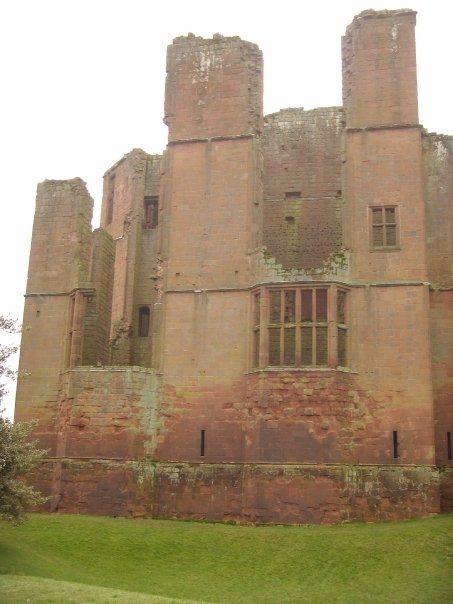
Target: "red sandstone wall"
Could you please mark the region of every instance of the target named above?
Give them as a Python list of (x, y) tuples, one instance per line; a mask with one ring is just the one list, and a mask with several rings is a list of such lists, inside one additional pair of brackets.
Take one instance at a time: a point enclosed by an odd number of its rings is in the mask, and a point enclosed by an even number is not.
[[(426, 134), (423, 138), (423, 157), (427, 235), (428, 270), (432, 288), (430, 295), (430, 319), (434, 398), (434, 408), (436, 447), (436, 463), (441, 466), (452, 466), (453, 462), (448, 456), (447, 432), (453, 437), (453, 250), (453, 137), (433, 134)], [(453, 482), (450, 471), (442, 474), (441, 505), (444, 510), (453, 510)]]
[(342, 165), (344, 116), (341, 108), (333, 107), (305, 111), (301, 109), (285, 109), (266, 117), (263, 140), (264, 170), (263, 175), (264, 209), (263, 242), (268, 252), (285, 268), (320, 268), (330, 255), (341, 250), (342, 244)]
[(169, 127), (169, 141), (217, 136), (233, 136), (262, 132), (262, 55), (257, 45), (242, 40), (238, 37), (227, 38), (217, 34), (211, 39), (203, 39), (192, 35), (175, 38), (167, 53), (167, 75), (165, 97), (165, 122)]
[(453, 290), (430, 292), (430, 307), (432, 350), (433, 382), (434, 390), (435, 412), (436, 456), (436, 464), (441, 465), (453, 466), (453, 460), (448, 460), (447, 432), (450, 432), (453, 438), (453, 339)]
[[(155, 288), (152, 278), (156, 268), (159, 239), (159, 229), (144, 229), (144, 195), (159, 195), (160, 165), (161, 156), (150, 156), (139, 149), (134, 149), (108, 171), (104, 178), (104, 192), (101, 219), (101, 225), (112, 235), (115, 245), (115, 259), (113, 273), (110, 337), (111, 343), (110, 362), (123, 365), (137, 364), (149, 367), (152, 363), (152, 341), (151, 336), (142, 340), (137, 338), (138, 310), (140, 305), (148, 305), (152, 308), (156, 298)], [(112, 219), (109, 224), (109, 204), (114, 208), (110, 210)]]
[(183, 518), (262, 523), (332, 523), (357, 520), (364, 521), (390, 520), (427, 515), (438, 512), (438, 475), (435, 469), (415, 466), (403, 467), (348, 466), (297, 464), (289, 465), (267, 464), (250, 465), (234, 464), (152, 464), (120, 463), (113, 461), (66, 461), (47, 463), (43, 467), (40, 485), (47, 484), (49, 493), (58, 482), (60, 488), (48, 502), (47, 509), (67, 513), (80, 513), (173, 518)]
[[(350, 274), (356, 283), (366, 285), (350, 292), (350, 330), (349, 343), (351, 367), (358, 372), (358, 382), (364, 390), (369, 390), (380, 403), (379, 417), (383, 434), (390, 436), (393, 430), (397, 431), (403, 461), (433, 464), (434, 456), (432, 380), (429, 338), (429, 297), (426, 283), (428, 279), (426, 248), (425, 213), (423, 190), (421, 131), (417, 123), (417, 98), (415, 72), (414, 13), (410, 11), (367, 12), (354, 20), (347, 32), (344, 42), (343, 70), (346, 114), (345, 219), (345, 242), (350, 251)], [(371, 236), (371, 206), (396, 206), (398, 241), (394, 249), (378, 250), (373, 248)]]
[(426, 219), (426, 231), (428, 272), (430, 280), (436, 287), (453, 287), (453, 137), (433, 134), (423, 134), (423, 162), (424, 188)]
[[(132, 328), (132, 364), (147, 367), (154, 367), (153, 356), (153, 333), (157, 330), (159, 325), (155, 310), (155, 305), (158, 300), (158, 281), (160, 277), (161, 260), (159, 254), (161, 245), (160, 240), (162, 225), (162, 204), (160, 204), (158, 223), (157, 228), (144, 228), (144, 222), (139, 229), (139, 240), (135, 272), (136, 276), (134, 283), (134, 302)], [(161, 161), (161, 155), (148, 156), (146, 169), (145, 188), (145, 196), (160, 197)], [(149, 306), (151, 311), (149, 337), (138, 337), (138, 327), (139, 309), (141, 305)], [(138, 214), (143, 213), (143, 208), (139, 208)]]
[(200, 431), (205, 428), (209, 433), (211, 457), (217, 460), (241, 458), (241, 427), (224, 409), (243, 397), (244, 388), (243, 373), (247, 367), (249, 293), (241, 290), (250, 284), (252, 278), (248, 256), (257, 244), (260, 224), (261, 198), (259, 141), (253, 134), (260, 131), (262, 119), (261, 110), (261, 54), (256, 46), (235, 38), (204, 40), (190, 37), (178, 40), (169, 48), (167, 61), (166, 120), (169, 126), (169, 145), (166, 153), (163, 203), (166, 229), (163, 235), (163, 251), (165, 264), (162, 343), (162, 366), (164, 374), (163, 414), (165, 419), (156, 454), (159, 459), (200, 459)]
[[(38, 186), (35, 215), (30, 255), (29, 274), (24, 311), (23, 328), (15, 416), (17, 420), (38, 419), (37, 433), (42, 447), (54, 452), (56, 439), (54, 422), (58, 406), (59, 373), (70, 363), (69, 332), (73, 320), (70, 311), (71, 304), (69, 294), (78, 288), (88, 285), (89, 242), (92, 200), (80, 178), (68, 181), (45, 181)], [(73, 340), (82, 335), (80, 324), (73, 334)]]
[(343, 60), (343, 101), (349, 128), (359, 128), (398, 124), (418, 124), (418, 114), (415, 43), (415, 28), (416, 14), (413, 10), (404, 9), (391, 11), (378, 11), (368, 10), (355, 17), (342, 40)]
[(57, 425), (58, 436), (57, 445), (57, 456), (72, 458), (125, 459), (137, 459), (153, 449), (157, 424), (157, 411), (159, 404), (159, 385), (152, 371), (135, 367), (125, 368), (85, 368), (81, 367), (62, 374), (60, 393), (60, 407)]
[(82, 351), (82, 365), (108, 365), (110, 358), (109, 343), (110, 335), (113, 277), (113, 272), (115, 253), (114, 243), (110, 235), (103, 229), (97, 229), (92, 233), (91, 246), (90, 279), (94, 292), (87, 299), (83, 328), (84, 332)]
[[(104, 181), (104, 193), (101, 220), (101, 224), (112, 236), (115, 243), (115, 261), (114, 266), (110, 336), (111, 342), (111, 363), (130, 365), (132, 353), (132, 325), (134, 318), (134, 293), (135, 273), (143, 215), (142, 211), (144, 194), (147, 157), (143, 151), (136, 149), (124, 157), (105, 174)], [(109, 204), (113, 205), (112, 220), (108, 223)]]

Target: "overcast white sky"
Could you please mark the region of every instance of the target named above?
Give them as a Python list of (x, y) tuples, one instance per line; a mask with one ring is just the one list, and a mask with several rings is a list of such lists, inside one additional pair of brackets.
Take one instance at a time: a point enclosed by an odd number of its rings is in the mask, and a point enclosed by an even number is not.
[[(30, 238), (33, 218), (36, 184), (45, 179), (84, 178), (95, 201), (95, 227), (98, 223), (103, 172), (134, 146), (153, 153), (161, 152), (166, 142), (166, 127), (162, 124), (166, 47), (174, 37), (192, 32), (208, 38), (217, 32), (227, 35), (238, 35), (259, 45), (264, 54), (264, 113), (270, 113), (285, 107), (306, 107), (341, 105), (341, 68), (340, 39), (354, 15), (365, 9), (400, 8), (405, 1), (342, 0), (330, 1), (281, 0), (266, 3), (258, 0), (230, 0), (226, 3), (206, 0), (2, 0), (0, 11), (0, 40), (2, 93), (0, 97), (1, 235), (0, 239), (1, 277), (0, 313), (22, 318)], [(452, 35), (453, 3), (446, 0), (411, 1), (408, 6), (418, 11), (417, 41), (420, 122), (431, 131), (453, 134)], [(13, 384), (7, 400), (7, 414), (13, 415)]]

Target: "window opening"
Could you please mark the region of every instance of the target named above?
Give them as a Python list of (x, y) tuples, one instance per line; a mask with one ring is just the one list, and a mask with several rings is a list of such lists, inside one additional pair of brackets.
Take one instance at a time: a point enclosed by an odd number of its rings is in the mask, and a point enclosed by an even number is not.
[(144, 306), (139, 308), (139, 318), (138, 333), (139, 337), (146, 337), (149, 335), (150, 315), (150, 310), (148, 306)]
[(253, 297), (253, 367), (259, 367), (260, 345), (260, 306), (261, 298), (260, 293), (256, 293)]
[(205, 442), (206, 432), (203, 428), (201, 431), (200, 440), (200, 456), (205, 456)]
[(377, 249), (384, 248), (393, 248), (397, 246), (397, 227), (396, 206), (385, 206), (381, 207), (371, 207), (371, 229), (372, 247)]
[(158, 197), (154, 196), (146, 196), (144, 199), (144, 228), (156, 228), (158, 224)]
[(397, 431), (393, 431), (393, 458), (396, 459), (399, 457), (398, 447), (399, 445), (398, 439), (398, 435)]

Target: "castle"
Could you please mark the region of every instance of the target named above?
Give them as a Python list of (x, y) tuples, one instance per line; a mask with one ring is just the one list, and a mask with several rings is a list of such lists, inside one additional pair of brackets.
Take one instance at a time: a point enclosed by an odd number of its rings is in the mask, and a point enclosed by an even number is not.
[(452, 508), (452, 371), (451, 358), (453, 297), (452, 267), (453, 137), (428, 133), (418, 121), (415, 46), (415, 11), (365, 11), (353, 19), (343, 38), (343, 106), (312, 109), (290, 108), (262, 116), (262, 54), (256, 45), (234, 37), (177, 37), (168, 48), (164, 120), (168, 127), (168, 146), (161, 156), (133, 149), (105, 173), (100, 229), (91, 230), (92, 200), (82, 180), (46, 180), (38, 186), (25, 305), (16, 410), (17, 420), (37, 419), (36, 436), (49, 455), (32, 479), (49, 498), (46, 509), (60, 512), (288, 523), (322, 523), (414, 517)]

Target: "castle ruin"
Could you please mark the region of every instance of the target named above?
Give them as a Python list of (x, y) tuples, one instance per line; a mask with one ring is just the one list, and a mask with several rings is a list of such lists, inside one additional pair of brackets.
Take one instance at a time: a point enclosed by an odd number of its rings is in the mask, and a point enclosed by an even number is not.
[(262, 116), (262, 55), (258, 47), (237, 37), (177, 37), (168, 48), (164, 120), (168, 127), (168, 146), (161, 156), (133, 149), (105, 173), (100, 229), (91, 230), (93, 202), (82, 180), (45, 181), (38, 186), (25, 305), (16, 410), (17, 420), (38, 419), (36, 436), (49, 453), (33, 480), (49, 497), (47, 509), (60, 512), (286, 523), (312, 523), (407, 518), (452, 509), (453, 485), (448, 479), (452, 456), (453, 170), (453, 136), (427, 133), (418, 120), (415, 45), (415, 11), (406, 10), (366, 11), (355, 17), (343, 38), (343, 106), (312, 109), (290, 108)]

